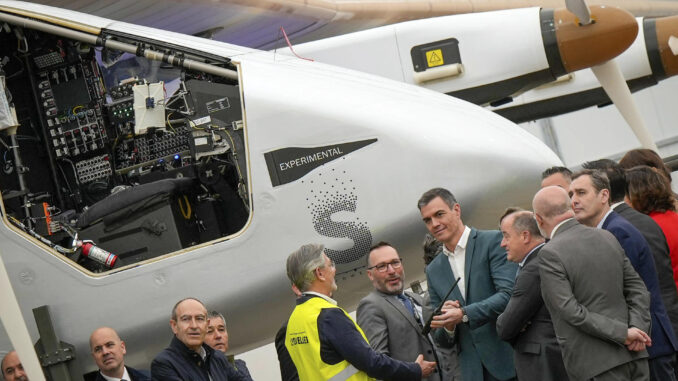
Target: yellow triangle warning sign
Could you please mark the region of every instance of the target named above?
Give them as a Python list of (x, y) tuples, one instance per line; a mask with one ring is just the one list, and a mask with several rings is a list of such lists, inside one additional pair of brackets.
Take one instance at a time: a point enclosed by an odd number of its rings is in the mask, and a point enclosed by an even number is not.
[(428, 67), (433, 67), (443, 65), (444, 63), (443, 57), (441, 49), (434, 49), (436, 50), (427, 51), (426, 54), (427, 63)]

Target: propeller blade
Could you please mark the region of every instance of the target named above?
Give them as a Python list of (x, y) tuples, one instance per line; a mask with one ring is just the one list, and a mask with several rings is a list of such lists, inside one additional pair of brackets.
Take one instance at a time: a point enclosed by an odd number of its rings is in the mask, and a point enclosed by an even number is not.
[(591, 24), (592, 21), (590, 11), (584, 0), (565, 0), (566, 8), (571, 12), (578, 18), (580, 25), (586, 25)]
[(609, 97), (615, 105), (631, 128), (643, 147), (658, 151), (650, 133), (640, 115), (639, 110), (634, 100), (618, 65), (614, 59), (600, 65), (594, 66), (591, 69)]
[(674, 56), (677, 55), (678, 55), (678, 37), (672, 35), (669, 37), (668, 44)]

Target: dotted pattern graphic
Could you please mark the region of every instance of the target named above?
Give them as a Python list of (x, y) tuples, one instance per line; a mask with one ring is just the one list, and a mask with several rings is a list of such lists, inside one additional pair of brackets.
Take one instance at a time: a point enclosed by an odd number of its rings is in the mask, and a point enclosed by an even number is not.
[[(314, 230), (324, 236), (334, 238), (350, 238), (354, 243), (353, 247), (343, 250), (325, 249), (325, 253), (338, 264), (347, 264), (361, 259), (367, 254), (372, 243), (372, 236), (368, 224), (360, 218), (356, 212), (358, 203), (358, 199), (355, 193), (356, 187), (345, 171), (333, 169), (321, 170), (301, 182), (311, 188), (306, 199), (308, 203), (307, 207), (311, 213)], [(356, 215), (345, 221), (338, 221), (331, 216), (339, 212), (350, 212)], [(342, 219), (347, 214), (342, 214)]]

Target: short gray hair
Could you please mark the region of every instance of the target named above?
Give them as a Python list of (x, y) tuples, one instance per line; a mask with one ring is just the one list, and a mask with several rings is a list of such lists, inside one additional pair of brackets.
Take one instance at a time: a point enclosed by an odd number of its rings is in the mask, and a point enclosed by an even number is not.
[(515, 216), (512, 223), (512, 227), (515, 231), (519, 232), (528, 231), (533, 237), (538, 238), (542, 238), (542, 235), (540, 231), (537, 223), (532, 212), (522, 210), (509, 214)]
[(512, 207), (507, 207), (501, 216), (499, 220), (499, 224), (501, 225), (502, 221), (508, 216), (521, 211), (524, 211), (524, 209), (520, 207), (516, 206), (510, 206)]
[(4, 366), (4, 362), (9, 355), (10, 354), (13, 352), (15, 352), (15, 350), (11, 350), (5, 354), (0, 362), (0, 375), (2, 375), (2, 380), (5, 380)]
[(204, 303), (200, 300), (196, 298), (192, 297), (188, 297), (183, 299), (182, 299), (175, 304), (172, 310), (171, 315), (171, 320), (177, 321), (177, 310), (179, 305), (185, 301), (190, 300), (194, 300), (201, 304), (206, 311), (207, 309)]
[(223, 322), (225, 327), (226, 327), (226, 320), (224, 316), (220, 313), (217, 311), (210, 311), (208, 314), (208, 319), (215, 318), (221, 318)]
[(301, 292), (307, 291), (315, 279), (314, 270), (325, 266), (325, 260), (323, 256), (324, 245), (320, 244), (307, 244), (302, 246), (288, 256), (286, 265), (288, 278)]
[(420, 210), (434, 199), (439, 196), (448, 206), (451, 210), (458, 202), (452, 193), (448, 190), (443, 188), (433, 188), (423, 194), (418, 201), (417, 205), (419, 210)]

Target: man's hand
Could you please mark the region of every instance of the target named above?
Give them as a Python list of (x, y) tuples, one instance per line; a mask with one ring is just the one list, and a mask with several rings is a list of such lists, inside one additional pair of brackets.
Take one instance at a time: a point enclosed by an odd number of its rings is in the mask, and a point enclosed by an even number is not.
[(640, 351), (644, 350), (647, 346), (651, 346), (652, 342), (651, 338), (643, 331), (635, 327), (632, 327), (627, 330), (627, 337), (624, 343), (629, 351)]
[(439, 315), (434, 316), (431, 325), (432, 328), (439, 328), (444, 327), (450, 331), (454, 330), (455, 326), (461, 322), (463, 314), (458, 301), (447, 301), (443, 304), (442, 313)]
[(436, 362), (433, 362), (425, 361), (422, 354), (420, 354), (415, 361), (420, 367), (422, 372), (422, 378), (425, 378), (429, 376), (435, 370), (436, 366)]

